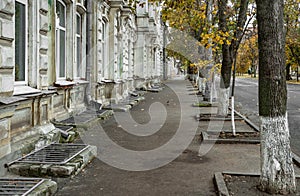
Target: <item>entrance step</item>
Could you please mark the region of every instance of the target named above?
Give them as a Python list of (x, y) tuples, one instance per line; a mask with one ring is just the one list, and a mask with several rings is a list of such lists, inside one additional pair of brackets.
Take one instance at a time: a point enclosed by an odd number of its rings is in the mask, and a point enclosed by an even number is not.
[(86, 124), (90, 122), (96, 118), (107, 118), (113, 114), (114, 113), (110, 110), (103, 109), (99, 110), (87, 110), (77, 115), (72, 116), (69, 118), (65, 120), (59, 122), (59, 124), (69, 125), (70, 126), (75, 125), (73, 126), (79, 125)]
[(115, 112), (128, 112), (132, 107), (133, 106), (126, 104), (122, 104), (122, 103), (120, 104), (112, 104), (105, 106), (104, 105), (104, 109), (110, 109), (114, 111)]
[(139, 104), (140, 102), (145, 100), (145, 97), (141, 96), (136, 96), (138, 97), (129, 96), (131, 97), (128, 97), (117, 104), (129, 105), (133, 107)]
[(160, 88), (148, 88), (147, 91), (152, 92), (156, 92), (157, 93), (162, 91), (164, 89)]

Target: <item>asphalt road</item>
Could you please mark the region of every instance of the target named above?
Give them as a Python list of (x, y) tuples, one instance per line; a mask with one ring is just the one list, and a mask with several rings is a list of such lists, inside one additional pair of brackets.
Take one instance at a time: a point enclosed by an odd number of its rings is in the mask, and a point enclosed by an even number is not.
[[(300, 156), (300, 133), (299, 129), (300, 125), (300, 85), (292, 84), (288, 84), (288, 112), (289, 126), (291, 137), (291, 144), (293, 152)], [(258, 80), (254, 78), (236, 78), (235, 99), (236, 101), (241, 103), (243, 108), (244, 109), (253, 113), (258, 117)]]

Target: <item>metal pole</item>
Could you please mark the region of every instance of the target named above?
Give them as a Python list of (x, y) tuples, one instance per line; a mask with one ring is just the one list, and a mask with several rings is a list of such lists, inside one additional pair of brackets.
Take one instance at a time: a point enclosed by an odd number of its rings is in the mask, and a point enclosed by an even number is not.
[(236, 68), (236, 62), (237, 52), (235, 52), (235, 59), (233, 59), (234, 61), (233, 77), (232, 81), (232, 85), (231, 100), (231, 105), (232, 109), (231, 112), (231, 116), (232, 126), (233, 136), (236, 136), (235, 117), (234, 119), (235, 110), (234, 103), (235, 105), (234, 100), (235, 102), (234, 97), (235, 82)]
[[(233, 74), (232, 78), (233, 76), (232, 81), (232, 88), (231, 91), (232, 89), (231, 95), (233, 98), (234, 94), (235, 86), (236, 72), (236, 59), (234, 59), (234, 65)], [(237, 52), (236, 55), (234, 56), (237, 56)]]

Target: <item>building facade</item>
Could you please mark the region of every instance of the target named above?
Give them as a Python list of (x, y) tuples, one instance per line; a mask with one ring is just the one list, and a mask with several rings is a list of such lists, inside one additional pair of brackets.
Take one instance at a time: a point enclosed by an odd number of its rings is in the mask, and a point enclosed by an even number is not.
[(95, 101), (102, 104), (117, 103), (125, 99), (129, 93), (142, 85), (147, 86), (154, 82), (159, 82), (163, 74), (162, 54), (163, 50), (163, 31), (161, 20), (160, 7), (145, 0), (135, 3), (123, 0), (39, 0), (0, 0), (0, 156), (1, 164), (21, 155), (28, 149), (41, 146), (56, 138), (59, 133), (51, 122), (55, 120), (63, 120), (72, 115), (85, 111), (90, 101)]

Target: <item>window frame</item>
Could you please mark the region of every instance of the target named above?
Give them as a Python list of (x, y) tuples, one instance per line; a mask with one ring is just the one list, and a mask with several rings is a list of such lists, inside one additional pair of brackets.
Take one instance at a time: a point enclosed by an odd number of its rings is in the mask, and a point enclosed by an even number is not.
[[(25, 77), (24, 81), (16, 81), (16, 78), (15, 78), (14, 83), (14, 85), (19, 86), (24, 86), (28, 85), (28, 74), (29, 76), (28, 69), (28, 36), (29, 34), (28, 29), (28, 0), (16, 0), (15, 4), (16, 3), (19, 3), (24, 5), (25, 7), (25, 45), (24, 43), (25, 47), (24, 53), (25, 57), (25, 69), (24, 67), (25, 73)], [(15, 76), (16, 67), (16, 63), (14, 66), (14, 78)], [(14, 23), (16, 20), (16, 18), (14, 18)], [(15, 60), (16, 58), (16, 53), (15, 55)], [(15, 50), (16, 52), (16, 48), (15, 46)], [(16, 17), (16, 16), (17, 15), (13, 16)], [(16, 7), (15, 10), (16, 12)], [(16, 42), (16, 39), (15, 40)]]
[[(76, 63), (75, 74), (75, 78), (80, 79), (82, 78), (83, 70), (82, 71), (83, 66), (83, 62), (82, 64), (83, 58), (83, 19), (82, 15), (78, 12), (76, 12), (76, 31), (75, 35), (76, 39)], [(77, 27), (78, 29), (77, 19), (78, 16), (80, 20), (80, 34), (78, 34)], [(80, 47), (78, 50), (78, 38), (80, 38)], [(80, 58), (78, 58), (78, 51), (80, 51)], [(78, 66), (82, 67), (78, 70)], [(80, 62), (78, 62), (78, 59), (80, 59)]]
[[(61, 0), (56, 0), (55, 12), (56, 16), (55, 33), (55, 45), (56, 43), (55, 50), (55, 56), (56, 62), (55, 60), (56, 66), (56, 80), (65, 80), (67, 77), (67, 62), (66, 58), (67, 48), (67, 6), (65, 2)], [(60, 48), (60, 31), (64, 31), (65, 35), (64, 49), (65, 51), (64, 66), (64, 75), (62, 78), (60, 75), (60, 70), (61, 66), (60, 61), (60, 53), (61, 55)], [(64, 27), (60, 26), (60, 23), (59, 18), (57, 15), (57, 3), (61, 3), (63, 5), (64, 9), (64, 17), (65, 25)]]
[[(107, 35), (108, 27), (108, 22), (106, 20), (102, 20), (102, 30), (101, 45), (101, 49), (102, 57), (101, 55), (102, 60), (101, 75), (102, 78), (107, 79), (109, 78), (109, 72), (107, 68), (108, 54), (108, 42), (107, 44), (108, 38), (108, 33)], [(104, 70), (107, 69), (106, 71)]]

